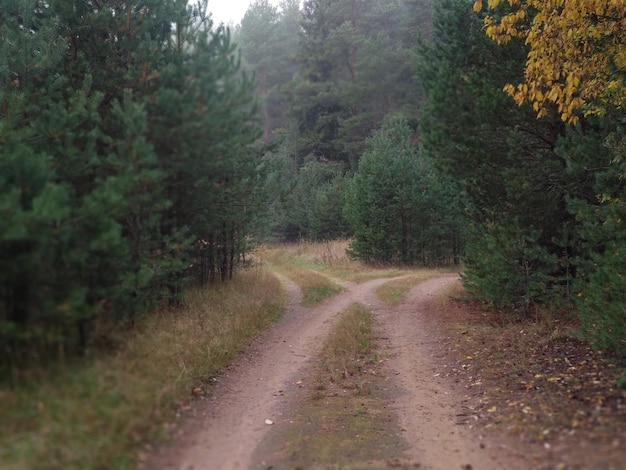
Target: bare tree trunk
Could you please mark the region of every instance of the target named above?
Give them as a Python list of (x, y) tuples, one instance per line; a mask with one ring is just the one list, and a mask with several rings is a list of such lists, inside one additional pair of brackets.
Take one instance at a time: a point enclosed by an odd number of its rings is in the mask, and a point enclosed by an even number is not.
[(226, 224), (224, 221), (222, 225), (221, 243), (219, 256), (220, 260), (220, 277), (222, 282), (225, 282), (228, 278), (228, 242), (226, 228)]
[(209, 283), (213, 285), (216, 281), (216, 274), (217, 270), (216, 263), (216, 246), (215, 239), (212, 234), (209, 239), (208, 253), (208, 257), (207, 261), (208, 267)]
[(232, 227), (230, 233), (230, 244), (229, 261), (229, 265), (228, 280), (232, 280), (234, 273), (235, 256), (238, 251), (236, 241), (236, 235), (235, 237), (236, 232), (234, 227)]

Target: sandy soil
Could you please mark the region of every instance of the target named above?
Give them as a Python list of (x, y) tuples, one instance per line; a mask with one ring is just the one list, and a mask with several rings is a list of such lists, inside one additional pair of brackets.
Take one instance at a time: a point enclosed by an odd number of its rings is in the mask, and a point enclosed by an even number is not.
[(374, 295), (375, 289), (390, 279), (379, 279), (360, 284), (345, 283), (346, 291), (312, 308), (301, 307), (301, 295), (295, 285), (283, 278), (290, 297), (289, 308), (283, 319), (250, 345), (249, 350), (217, 381), (210, 398), (195, 403), (178, 425), (174, 426), (172, 443), (152, 451), (141, 465), (141, 469), (179, 469), (190, 470), (213, 469), (249, 469), (261, 467), (261, 462), (254, 461), (255, 450), (272, 426), (280, 426), (284, 416), (289, 415), (288, 405), (298, 401), (288, 399), (303, 393), (312, 360), (318, 351), (322, 338), (332, 329), (338, 313), (354, 302), (368, 304), (375, 315), (377, 334), (382, 352), (390, 355), (385, 364), (390, 408), (397, 414), (401, 429), (399, 433), (409, 446), (404, 457), (418, 463), (420, 469), (454, 469), (477, 470), (531, 468), (507, 443), (483, 438), (463, 417), (467, 397), (442, 370), (446, 365), (445, 350), (442, 346), (436, 322), (429, 317), (436, 309), (434, 302), (436, 291), (455, 281), (455, 277), (443, 277), (419, 284), (399, 306), (392, 309), (384, 306)]
[(436, 293), (457, 278), (443, 277), (422, 283), (412, 289), (406, 299), (395, 309), (380, 308), (375, 311), (383, 343), (383, 348), (389, 350), (391, 359), (387, 363), (396, 378), (394, 387), (392, 407), (398, 415), (410, 448), (406, 455), (413, 461), (420, 462), (420, 469), (472, 469), (488, 470), (522, 468), (531, 468), (521, 455), (515, 452), (509, 440), (495, 440), (491, 435), (487, 440), (466, 419), (466, 409), (472, 399), (460, 383), (450, 380), (450, 365), (447, 350), (441, 340), (437, 319), (433, 317), (436, 311)]

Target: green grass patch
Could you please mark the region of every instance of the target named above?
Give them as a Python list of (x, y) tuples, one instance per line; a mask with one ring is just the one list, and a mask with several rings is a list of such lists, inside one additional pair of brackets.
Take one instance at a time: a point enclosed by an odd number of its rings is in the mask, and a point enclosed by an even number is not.
[(383, 302), (392, 307), (398, 305), (412, 288), (416, 285), (421, 282), (448, 274), (456, 272), (450, 269), (421, 269), (423, 270), (413, 271), (409, 276), (387, 282), (376, 290), (376, 294)]
[(142, 320), (133, 331), (124, 335), (124, 345), (115, 352), (59, 365), (49, 369), (21, 371), (13, 384), (0, 387), (0, 460), (2, 469), (119, 469), (134, 468), (140, 450), (144, 444), (167, 436), (167, 424), (173, 420), (177, 410), (192, 394), (205, 393), (212, 377), (219, 373), (236, 354), (244, 349), (250, 338), (279, 318), (284, 308), (284, 295), (277, 279), (261, 269), (241, 273), (231, 283), (211, 288), (189, 292), (182, 310), (156, 312)]
[(310, 307), (315, 305), (326, 299), (331, 297), (342, 291), (343, 289), (337, 287), (331, 286), (326, 287), (309, 287), (305, 289), (304, 296), (303, 304)]
[(324, 300), (344, 290), (345, 289), (325, 276), (314, 271), (295, 269), (291, 268), (283, 271), (283, 273), (301, 288), (304, 296), (303, 302), (305, 306), (311, 307)]

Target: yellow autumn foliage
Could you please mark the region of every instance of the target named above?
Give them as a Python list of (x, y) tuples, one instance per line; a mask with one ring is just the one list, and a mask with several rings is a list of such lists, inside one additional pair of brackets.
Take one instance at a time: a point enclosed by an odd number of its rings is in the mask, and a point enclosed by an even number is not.
[[(505, 1), (511, 6), (510, 12), (499, 17), (487, 16), (484, 21), (487, 35), (499, 43), (505, 43), (514, 38), (522, 38), (530, 48), (527, 57), (524, 83), (506, 86), (505, 91), (511, 95), (519, 105), (528, 101), (536, 111), (538, 117), (546, 116), (549, 103), (556, 104), (562, 120), (573, 123), (577, 121), (581, 112), (585, 115), (603, 114), (610, 108), (623, 108), (626, 104), (626, 0), (487, 0), (488, 7), (492, 10)], [(474, 9), (477, 13), (483, 9), (483, 0), (475, 0)]]

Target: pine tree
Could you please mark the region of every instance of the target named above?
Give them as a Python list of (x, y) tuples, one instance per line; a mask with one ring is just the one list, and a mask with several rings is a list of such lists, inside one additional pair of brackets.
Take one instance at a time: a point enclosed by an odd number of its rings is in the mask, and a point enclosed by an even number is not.
[[(278, 161), (286, 155), (293, 167), (286, 171), (290, 176), (285, 193), (276, 192), (275, 199), (281, 201), (275, 233), (291, 237), (323, 234), (345, 234), (347, 225), (342, 215), (336, 214), (335, 228), (331, 228), (326, 221), (322, 222), (320, 211), (313, 206), (308, 216), (302, 215), (303, 205), (294, 201), (312, 201), (309, 188), (311, 169), (323, 165), (329, 165), (328, 173), (340, 179), (333, 185), (326, 179), (319, 180), (321, 201), (337, 201), (344, 198), (341, 194), (347, 186), (342, 182), (354, 172), (367, 140), (379, 128), (384, 115), (401, 110), (410, 120), (413, 127), (417, 126), (416, 111), (422, 96), (414, 79), (415, 56), (414, 47), (418, 24), (430, 23), (430, 1), (418, 0), (414, 2), (344, 0), (337, 2), (310, 0), (303, 3), (302, 28), (296, 60), (298, 68), (290, 84), (285, 88), (289, 98), (285, 139)], [(298, 175), (301, 169), (306, 169), (308, 174)], [(319, 232), (315, 227), (326, 226)], [(415, 5), (419, 14), (413, 14)]]
[(424, 264), (445, 264), (459, 260), (458, 190), (449, 182), (442, 184), (441, 178), (419, 153), (411, 140), (411, 131), (405, 119), (390, 116), (384, 122), (382, 127), (368, 143), (368, 151), (362, 156), (348, 195), (345, 209), (354, 231), (354, 240), (350, 246), (350, 254), (367, 262), (383, 263)]
[(212, 30), (204, 1), (189, 8), (184, 0), (132, 2), (4, 2), (0, 8), (0, 224), (0, 338), (10, 346), (0, 353), (14, 362), (30, 351), (40, 355), (51, 350), (84, 352), (89, 343), (90, 328), (96, 319), (131, 321), (138, 311), (166, 297), (196, 275), (199, 281), (230, 278), (241, 253), (245, 250), (250, 227), (260, 213), (258, 152), (249, 146), (259, 136), (250, 80), (237, 76), (238, 64), (227, 30)]
[(425, 150), (439, 168), (462, 183), (469, 216), (466, 239), (466, 283), (474, 293), (495, 303), (528, 309), (534, 302), (558, 300), (564, 293), (560, 292), (561, 278), (566, 277), (568, 268), (560, 263), (572, 254), (571, 240), (566, 236), (573, 230), (573, 217), (568, 213), (566, 199), (571, 182), (565, 171), (565, 162), (555, 151), (559, 137), (565, 133), (565, 128), (554, 112), (538, 123), (531, 107), (519, 107), (502, 90), (503, 86), (521, 76), (524, 64), (525, 48), (520, 42), (512, 41), (505, 47), (496, 46), (483, 35), (481, 17), (471, 11), (471, 4), (458, 0), (446, 0), (436, 5), (433, 45), (421, 45), (419, 75), (427, 96), (420, 123), (422, 141)]
[(299, 16), (299, 3), (294, 0), (283, 2), (281, 12), (265, 0), (259, 0), (249, 6), (233, 39), (242, 51), (242, 69), (253, 73), (257, 83), (256, 92), (260, 102), (263, 116), (264, 130), (263, 138), (265, 143), (275, 140), (279, 132), (287, 126), (285, 110), (287, 98), (281, 89), (291, 80), (296, 68), (294, 57), (297, 49)]
[(576, 248), (573, 264), (570, 297), (582, 324), (582, 333), (598, 347), (609, 349), (621, 356), (626, 354), (624, 342), (626, 338), (626, 299), (623, 278), (626, 274), (626, 208), (623, 202), (626, 196), (621, 156), (625, 153), (621, 145), (624, 135), (616, 121), (610, 117), (592, 118), (582, 119), (581, 125), (571, 129), (567, 136), (559, 142), (558, 150), (568, 164), (567, 172), (579, 182), (571, 188), (568, 210), (577, 217), (575, 231), (572, 235)]
[[(255, 108), (252, 104), (253, 84), (249, 79), (238, 77), (238, 64), (228, 30), (221, 27), (215, 30), (209, 29), (208, 17), (202, 16), (177, 27), (172, 67), (164, 70), (157, 79), (159, 85), (150, 98), (150, 135), (158, 155), (160, 167), (166, 176), (166, 195), (171, 204), (167, 211), (163, 229), (166, 235), (177, 238), (181, 229), (187, 230), (187, 242), (179, 246), (189, 263), (197, 267), (200, 281), (209, 282), (218, 278), (225, 280), (232, 277), (234, 265), (245, 248), (242, 242), (246, 235), (246, 225), (260, 203), (254, 201), (254, 173), (256, 169), (253, 159), (257, 153), (248, 147), (259, 137)], [(200, 28), (196, 25), (200, 19), (204, 21)]]
[(299, 70), (292, 86), (291, 116), (297, 126), (291, 133), (296, 161), (300, 164), (308, 157), (325, 160), (339, 161), (354, 168), (363, 149), (363, 143), (379, 125), (386, 113), (417, 106), (419, 97), (413, 92), (416, 88), (413, 78), (414, 57), (411, 51), (414, 45), (414, 36), (406, 32), (416, 25), (407, 25), (408, 4), (382, 0), (367, 2), (360, 0), (344, 0), (332, 3), (316, 0), (307, 0), (303, 6), (303, 29), (298, 56)]

